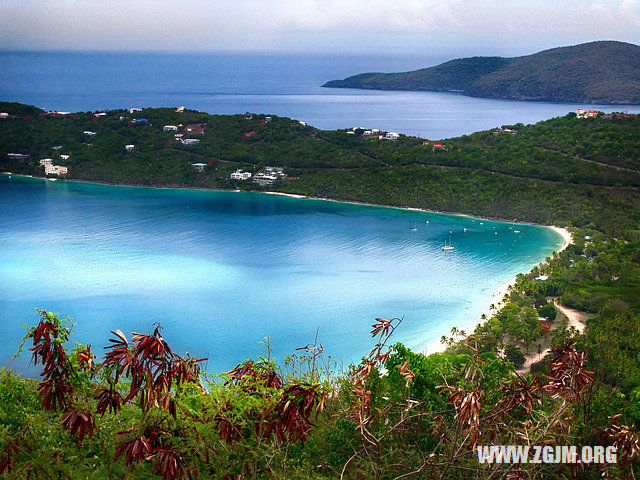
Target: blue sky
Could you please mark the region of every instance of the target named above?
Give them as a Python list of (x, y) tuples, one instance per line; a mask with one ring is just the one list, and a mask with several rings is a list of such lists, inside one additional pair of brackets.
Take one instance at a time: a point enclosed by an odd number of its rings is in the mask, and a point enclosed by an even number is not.
[(55, 49), (92, 50), (219, 51), (396, 54), (483, 54), (518, 55), (552, 47), (606, 39), (640, 43), (640, 0), (185, 0), (0, 0), (0, 49), (11, 50)]

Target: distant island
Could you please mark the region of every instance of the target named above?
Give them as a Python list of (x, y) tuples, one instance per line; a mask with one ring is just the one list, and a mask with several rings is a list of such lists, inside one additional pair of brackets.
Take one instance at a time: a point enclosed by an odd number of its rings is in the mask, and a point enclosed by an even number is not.
[(580, 102), (603, 104), (640, 104), (640, 46), (616, 41), (598, 41), (579, 45), (550, 49), (530, 55), (510, 58), (496, 57), (473, 57), (452, 60), (433, 67), (403, 73), (364, 73), (325, 83), (322, 87), (391, 90), (430, 91), (454, 91), (474, 97), (536, 101)]

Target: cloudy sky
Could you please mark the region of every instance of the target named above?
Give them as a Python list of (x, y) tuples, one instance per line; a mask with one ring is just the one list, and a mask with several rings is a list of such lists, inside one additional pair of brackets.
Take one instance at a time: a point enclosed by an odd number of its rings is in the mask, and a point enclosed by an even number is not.
[(172, 51), (263, 51), (274, 52), (400, 54), (460, 53), (469, 54), (512, 54), (531, 53), (545, 48), (605, 39), (640, 43), (640, 0), (181, 0), (0, 0), (0, 50), (143, 50)]

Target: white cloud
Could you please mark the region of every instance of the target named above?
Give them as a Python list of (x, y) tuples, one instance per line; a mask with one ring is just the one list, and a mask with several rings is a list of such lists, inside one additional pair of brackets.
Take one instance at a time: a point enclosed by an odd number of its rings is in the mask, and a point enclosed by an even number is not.
[(509, 0), (330, 0), (121, 0), (0, 0), (0, 48), (171, 50), (211, 51), (216, 50), (334, 51), (338, 49), (381, 51), (413, 51), (417, 48), (526, 49), (532, 52), (544, 48), (606, 38), (638, 43), (640, 39), (640, 0), (622, 0), (587, 2), (583, 0)]

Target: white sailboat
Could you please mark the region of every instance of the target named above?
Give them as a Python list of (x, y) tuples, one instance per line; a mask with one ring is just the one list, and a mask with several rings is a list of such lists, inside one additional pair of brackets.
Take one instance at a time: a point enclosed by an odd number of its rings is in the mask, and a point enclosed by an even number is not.
[(456, 248), (452, 246), (451, 237), (452, 232), (450, 231), (449, 245), (448, 246), (445, 239), (445, 244), (442, 248), (443, 251), (451, 251), (455, 249)]

